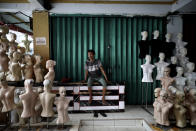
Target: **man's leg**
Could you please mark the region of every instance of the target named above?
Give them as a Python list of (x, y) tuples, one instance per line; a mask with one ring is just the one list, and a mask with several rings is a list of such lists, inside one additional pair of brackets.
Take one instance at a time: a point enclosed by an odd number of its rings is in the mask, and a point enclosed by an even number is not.
[(106, 104), (105, 98), (106, 90), (107, 85), (105, 80), (102, 76), (98, 81), (102, 84), (103, 88), (103, 90), (102, 95), (103, 95), (102, 99), (102, 103), (105, 104)]
[(91, 77), (89, 77), (88, 80), (87, 85), (88, 85), (89, 99), (89, 104), (93, 103), (92, 102), (92, 85), (93, 81)]

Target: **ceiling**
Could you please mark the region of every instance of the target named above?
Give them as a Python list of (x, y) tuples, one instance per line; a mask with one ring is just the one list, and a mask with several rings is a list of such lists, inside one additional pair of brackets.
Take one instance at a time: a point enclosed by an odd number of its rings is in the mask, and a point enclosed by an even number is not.
[[(35, 10), (47, 10), (52, 13), (62, 14), (66, 14), (87, 13), (104, 14), (102, 13), (109, 14), (126, 14), (147, 15), (159, 15), (157, 16), (166, 15), (168, 12), (173, 11), (180, 11), (185, 13), (188, 12), (195, 12), (196, 10), (194, 7), (196, 7), (196, 0), (186, 0), (186, 3), (182, 0), (0, 0), (0, 22), (3, 22), (5, 24), (12, 24), (29, 32), (32, 32), (30, 21), (32, 17), (32, 12)], [(157, 13), (158, 14), (154, 14), (152, 13)], [(174, 8), (173, 10), (171, 9)]]

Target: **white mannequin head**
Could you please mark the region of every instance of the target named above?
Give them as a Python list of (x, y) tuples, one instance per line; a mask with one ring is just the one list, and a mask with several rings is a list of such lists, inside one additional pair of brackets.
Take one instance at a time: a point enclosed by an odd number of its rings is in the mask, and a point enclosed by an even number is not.
[(185, 48), (181, 48), (180, 51), (180, 55), (184, 57), (187, 55), (187, 49)]
[(66, 91), (64, 87), (60, 87), (59, 90), (60, 97), (64, 97), (66, 95)]
[(145, 58), (147, 64), (148, 62), (148, 65), (151, 61), (151, 56), (150, 55), (146, 55), (146, 57)]
[(51, 85), (51, 81), (46, 79), (46, 81), (45, 79), (43, 83), (44, 87), (44, 91), (50, 91)]
[(172, 56), (171, 59), (171, 63), (173, 64), (177, 64), (177, 57), (176, 56)]
[(153, 33), (154, 36), (153, 39), (157, 39), (159, 36), (159, 31), (157, 30), (156, 29)]
[(171, 37), (171, 33), (167, 33), (165, 36), (166, 40), (166, 42), (170, 42)]
[(178, 76), (182, 76), (184, 72), (184, 69), (181, 67), (176, 67), (177, 75)]
[(54, 67), (56, 65), (56, 61), (51, 60), (47, 60), (46, 64), (46, 68), (49, 69), (50, 67)]
[(159, 54), (160, 61), (164, 61), (165, 57), (165, 54), (161, 52)]
[(183, 36), (182, 33), (178, 33), (177, 35), (177, 39), (180, 40), (182, 40)]
[(142, 33), (141, 31), (142, 39), (142, 40), (146, 40), (148, 36), (148, 32), (147, 31), (143, 31)]
[(195, 68), (195, 64), (192, 62), (188, 62), (186, 65), (186, 66), (188, 70), (188, 72), (193, 72)]

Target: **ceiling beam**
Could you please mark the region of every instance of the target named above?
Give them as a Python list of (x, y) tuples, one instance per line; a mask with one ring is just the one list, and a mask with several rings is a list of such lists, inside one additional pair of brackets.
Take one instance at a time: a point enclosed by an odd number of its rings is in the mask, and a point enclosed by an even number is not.
[(171, 10), (172, 12), (176, 11), (181, 8), (188, 4), (189, 3), (193, 1), (191, 0), (178, 0), (174, 3), (173, 4)]
[(35, 10), (45, 10), (44, 5), (44, 0), (28, 0), (29, 3), (33, 5), (31, 6), (34, 6)]

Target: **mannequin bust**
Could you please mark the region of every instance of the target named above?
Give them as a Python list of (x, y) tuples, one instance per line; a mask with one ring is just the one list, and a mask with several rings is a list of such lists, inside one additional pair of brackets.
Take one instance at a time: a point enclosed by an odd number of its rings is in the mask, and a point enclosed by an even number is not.
[(15, 51), (17, 51), (18, 42), (17, 44), (16, 39), (17, 37), (15, 33), (10, 33), (11, 39), (11, 41), (9, 43), (9, 48), (10, 48)]
[(153, 82), (152, 75), (153, 69), (155, 66), (151, 64), (150, 65), (151, 60), (151, 56), (150, 55), (146, 55), (145, 60), (146, 58), (146, 63), (142, 65), (141, 66), (142, 70), (143, 68), (143, 75), (142, 82)]
[(173, 104), (167, 101), (167, 92), (165, 90), (161, 90), (160, 92), (160, 96), (156, 99), (155, 100), (154, 104), (153, 102), (154, 112), (154, 116), (156, 123), (161, 124), (159, 125), (164, 125), (169, 126), (170, 124), (169, 120), (168, 119), (169, 111), (173, 106)]
[(162, 46), (161, 51), (162, 52), (164, 53), (166, 58), (171, 58), (169, 57), (173, 56), (173, 51), (175, 48), (175, 43), (173, 42), (171, 42), (171, 34), (169, 33), (168, 32), (165, 36), (166, 40), (167, 41), (163, 42)]
[(35, 106), (38, 98), (38, 94), (37, 92), (33, 92), (32, 86), (34, 81), (32, 80), (34, 79), (26, 79), (24, 83), (25, 89), (25, 93), (19, 96), (20, 100), (21, 99), (23, 106), (23, 111), (21, 115), (22, 118), (27, 118), (32, 117), (36, 115)]
[(176, 94), (175, 100), (174, 107), (173, 111), (176, 119), (176, 126), (181, 127), (181, 128), (186, 127), (186, 109), (183, 104), (185, 99), (185, 94), (183, 92), (179, 91), (177, 91)]
[(191, 89), (189, 92), (188, 96), (188, 100), (186, 97), (186, 107), (188, 107), (188, 109), (190, 116), (190, 124), (194, 126), (196, 125), (196, 89)]
[(16, 106), (14, 102), (14, 93), (15, 87), (8, 87), (7, 82), (5, 76), (4, 76), (0, 78), (0, 99), (3, 105), (2, 112), (7, 112), (12, 110), (16, 108)]
[(185, 46), (189, 43), (182, 41), (183, 36), (182, 33), (178, 33), (177, 35), (177, 39), (176, 48), (178, 50), (185, 47)]
[(36, 61), (36, 62), (33, 67), (34, 68), (34, 72), (36, 80), (36, 84), (37, 83), (43, 82), (44, 78), (44, 70), (41, 64), (42, 60), (42, 57), (39, 55), (35, 55), (34, 57)]
[(154, 93), (155, 99), (157, 99), (160, 95), (161, 88), (155, 88)]
[(53, 83), (55, 76), (54, 67), (56, 64), (56, 62), (52, 60), (48, 60), (46, 63), (46, 69), (50, 70), (49, 71), (44, 77), (44, 79), (45, 79), (49, 80)]
[(189, 61), (189, 59), (190, 58), (186, 57), (187, 53), (187, 49), (185, 48), (181, 48), (179, 51), (179, 57), (178, 55), (179, 63), (183, 68), (184, 66), (185, 71), (186, 69), (186, 65)]
[(43, 85), (44, 83), (44, 92), (39, 95), (39, 96), (42, 106), (43, 109), (41, 115), (43, 117), (52, 117), (54, 115), (53, 106), (53, 105), (55, 98), (56, 95), (52, 93), (51, 93), (50, 89), (51, 91), (51, 84), (52, 84), (50, 80), (44, 80)]
[(29, 52), (30, 52), (30, 43), (33, 41), (29, 41), (28, 38), (28, 34), (25, 34), (25, 40), (22, 40), (22, 41), (24, 44), (26, 50), (24, 51)]
[(33, 64), (32, 59), (30, 55), (25, 55), (24, 62), (25, 60), (24, 73), (24, 77), (25, 81), (27, 79), (32, 79), (33, 77), (33, 72), (34, 74), (33, 68)]
[(147, 31), (143, 31), (142, 33), (141, 31), (142, 40), (140, 41), (138, 41), (138, 43), (140, 51), (139, 58), (145, 58), (146, 55), (149, 54), (149, 42), (147, 41), (148, 33)]
[(21, 68), (19, 62), (19, 61), (21, 58), (21, 54), (18, 52), (14, 52), (13, 54), (13, 58), (12, 62), (10, 66), (10, 70), (11, 74), (7, 76), (7, 80), (14, 81), (21, 81), (22, 79)]
[(161, 52), (159, 54), (159, 62), (155, 63), (155, 65), (157, 68), (157, 73), (156, 80), (160, 80), (161, 77), (163, 77), (164, 69), (166, 67), (170, 64), (164, 61), (165, 57), (165, 54)]
[(2, 44), (0, 44), (0, 72), (7, 72), (9, 70), (8, 67), (9, 59), (6, 53), (6, 52), (2, 46)]
[(5, 25), (1, 26), (1, 34), (0, 43), (5, 43), (7, 46), (9, 42), (6, 36), (7, 33), (8, 35), (9, 31), (9, 27)]
[(184, 69), (182, 67), (178, 67), (176, 68), (177, 72), (177, 76), (173, 79), (175, 79), (175, 87), (179, 90), (183, 92), (184, 92), (184, 89), (186, 84), (187, 78), (183, 77), (182, 76), (184, 72)]
[(151, 48), (151, 55), (153, 58), (157, 58), (159, 54), (159, 52), (161, 52), (162, 43), (163, 43), (159, 38), (158, 40), (159, 35), (159, 31), (157, 30), (156, 29), (153, 33), (153, 38), (150, 42)]
[(168, 66), (171, 70), (170, 75), (171, 77), (175, 77), (177, 74), (176, 68), (177, 66), (177, 57), (176, 56), (172, 56), (171, 59), (171, 64)]
[(196, 89), (195, 83), (196, 79), (196, 72), (193, 72), (195, 68), (195, 64), (191, 62), (189, 62), (186, 64), (187, 70), (188, 71), (184, 74), (187, 79), (187, 83), (188, 89), (192, 89), (190, 88)]
[(170, 72), (170, 68), (166, 67), (164, 69), (164, 76), (160, 78), (161, 82), (162, 88), (163, 89), (167, 91), (168, 91), (168, 87), (171, 86), (174, 81), (174, 79), (169, 76)]
[(68, 114), (68, 109), (70, 100), (69, 100), (66, 98), (65, 97), (66, 92), (64, 91), (66, 91), (64, 87), (60, 87), (59, 90), (59, 92), (60, 96), (56, 99), (54, 103), (57, 107), (58, 116), (57, 121), (56, 123), (59, 124), (63, 124), (69, 121), (70, 120)]

